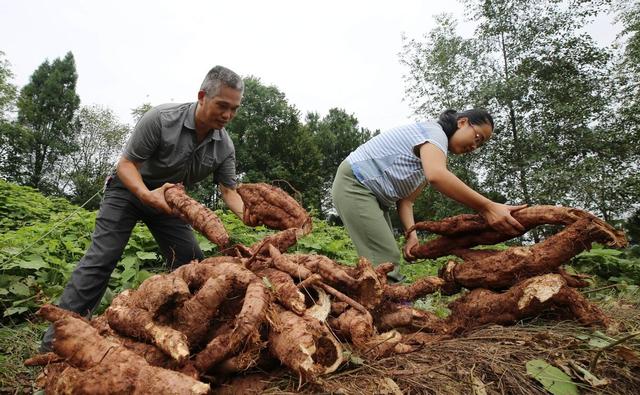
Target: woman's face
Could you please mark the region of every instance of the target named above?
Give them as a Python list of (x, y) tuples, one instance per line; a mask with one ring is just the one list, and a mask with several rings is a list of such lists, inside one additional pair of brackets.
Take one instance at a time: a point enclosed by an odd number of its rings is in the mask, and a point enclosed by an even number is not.
[(461, 154), (473, 151), (479, 147), (489, 139), (492, 135), (493, 129), (489, 123), (485, 123), (478, 125), (474, 125), (469, 122), (468, 118), (465, 117), (458, 119), (458, 129), (449, 140), (449, 150), (455, 154)]

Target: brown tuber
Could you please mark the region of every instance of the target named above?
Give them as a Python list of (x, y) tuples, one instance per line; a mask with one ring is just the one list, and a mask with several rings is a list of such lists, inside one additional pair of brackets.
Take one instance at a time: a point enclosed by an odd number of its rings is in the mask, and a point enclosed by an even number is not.
[(200, 203), (196, 201), (187, 195), (182, 185), (176, 185), (165, 190), (165, 199), (169, 206), (178, 214), (186, 219), (196, 230), (204, 235), (207, 239), (221, 247), (226, 246), (229, 242), (229, 237), (222, 222), (215, 213)]
[[(415, 227), (444, 235), (414, 248), (417, 257), (434, 257), (453, 253), (465, 262), (449, 260), (437, 277), (423, 277), (410, 284), (387, 284), (387, 274), (394, 268), (392, 263), (382, 263), (375, 268), (363, 257), (353, 266), (345, 266), (323, 255), (283, 253), (311, 230), (311, 218), (296, 202), (280, 189), (263, 184), (246, 184), (238, 188), (245, 204), (244, 221), (250, 225), (264, 224), (281, 231), (249, 247), (235, 245), (235, 257), (219, 256), (185, 264), (169, 274), (153, 276), (142, 283), (137, 290), (128, 290), (117, 296), (105, 314), (88, 322), (78, 315), (52, 306), (44, 306), (39, 313), (55, 324), (54, 354), (39, 355), (25, 362), (32, 365), (46, 365), (46, 393), (208, 393), (209, 387), (198, 378), (218, 385), (237, 381), (238, 376), (271, 369), (279, 362), (302, 380), (321, 383), (321, 376), (335, 371), (343, 361), (342, 345), (335, 336), (352, 344), (345, 346), (365, 360), (414, 351), (416, 347), (451, 337), (489, 323), (507, 325), (543, 313), (577, 320), (584, 325), (609, 325), (613, 322), (574, 288), (586, 285), (585, 276), (564, 272), (561, 265), (596, 241), (617, 247), (626, 244), (623, 234), (584, 210), (540, 205), (520, 210), (513, 214), (527, 229), (543, 224), (562, 224), (566, 228), (542, 242), (528, 247), (512, 247), (506, 250), (469, 249), (479, 244), (492, 244), (512, 238), (491, 229), (480, 216), (466, 214), (436, 222), (418, 223)], [(198, 231), (219, 234), (225, 230), (188, 198), (181, 187), (167, 189), (167, 198)], [(450, 304), (451, 314), (447, 319), (407, 306), (409, 302), (434, 292), (454, 294), (464, 287), (472, 290)]]
[(264, 225), (272, 229), (283, 230), (291, 228), (299, 228), (303, 230), (304, 234), (310, 233), (312, 228), (311, 218), (305, 210), (289, 195), (279, 188), (263, 183), (256, 183), (254, 184), (243, 184), (239, 186), (237, 190), (244, 203), (244, 211), (243, 220), (246, 225), (253, 226)]
[(116, 393), (161, 394), (205, 394), (209, 392), (209, 386), (181, 373), (151, 366), (141, 357), (117, 343), (108, 340), (99, 335), (97, 330), (82, 319), (54, 306), (46, 305), (37, 314), (54, 323), (55, 335), (53, 346), (55, 352), (74, 368), (66, 368), (57, 378), (47, 393), (75, 393), (98, 394)]

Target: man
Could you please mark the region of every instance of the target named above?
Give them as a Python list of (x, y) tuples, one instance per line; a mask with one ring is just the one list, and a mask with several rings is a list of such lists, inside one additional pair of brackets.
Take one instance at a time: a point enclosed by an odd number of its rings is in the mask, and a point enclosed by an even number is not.
[[(190, 226), (173, 215), (164, 197), (164, 191), (175, 183), (181, 182), (186, 186), (192, 185), (212, 174), (219, 187), (225, 204), (242, 219), (243, 203), (236, 190), (235, 153), (233, 143), (224, 127), (235, 115), (241, 103), (244, 87), (243, 81), (236, 73), (222, 66), (216, 66), (208, 72), (198, 93), (198, 101), (194, 103), (161, 105), (150, 110), (140, 119), (117, 165), (116, 172), (108, 179), (89, 249), (77, 265), (59, 301), (60, 307), (88, 316), (98, 305), (107, 287), (110, 276), (122, 254), (137, 221), (142, 220), (150, 229), (171, 269), (195, 259), (204, 258)], [(45, 334), (41, 347), (41, 352), (50, 351), (54, 328), (50, 326)]]

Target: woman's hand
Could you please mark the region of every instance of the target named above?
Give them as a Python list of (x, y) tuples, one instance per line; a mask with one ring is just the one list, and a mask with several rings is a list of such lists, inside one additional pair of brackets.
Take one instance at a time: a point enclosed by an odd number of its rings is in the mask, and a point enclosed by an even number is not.
[(500, 232), (509, 235), (516, 236), (525, 232), (526, 230), (523, 225), (518, 222), (511, 214), (516, 211), (520, 210), (527, 207), (527, 205), (512, 206), (494, 202), (490, 202), (485, 209), (480, 211), (480, 213), (491, 227)]
[(412, 254), (411, 249), (416, 246), (418, 245), (418, 240), (417, 235), (415, 231), (414, 231), (409, 234), (409, 235), (407, 239), (403, 248), (403, 255), (406, 261), (412, 261), (416, 259), (416, 257)]

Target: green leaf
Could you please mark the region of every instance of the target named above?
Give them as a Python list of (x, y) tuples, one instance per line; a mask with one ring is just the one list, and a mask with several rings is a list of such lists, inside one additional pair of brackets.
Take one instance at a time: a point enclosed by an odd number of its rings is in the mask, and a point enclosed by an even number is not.
[(17, 307), (11, 307), (6, 309), (3, 315), (5, 317), (7, 317), (16, 314), (20, 314), (25, 312), (29, 310), (29, 308), (24, 306), (21, 306)]
[(7, 246), (9, 247), (3, 247), (1, 251), (11, 256), (15, 255), (19, 253), (20, 253), (21, 249), (17, 247), (13, 247)]
[(203, 241), (199, 241), (199, 245), (200, 249), (204, 252), (210, 252), (216, 249), (217, 247), (216, 245), (212, 243), (208, 240), (201, 240)]
[(451, 310), (446, 307), (442, 306), (437, 306), (434, 312), (439, 318), (444, 318), (448, 317), (451, 313)]
[(137, 272), (136, 276), (136, 280), (137, 284), (141, 284), (143, 282), (147, 279), (154, 275), (154, 274), (146, 270), (141, 270)]
[(31, 294), (29, 287), (22, 283), (18, 282), (13, 284), (9, 287), (9, 291), (15, 295), (24, 296), (30, 296)]
[(578, 388), (568, 375), (557, 368), (540, 359), (526, 361), (526, 372), (543, 385), (546, 390), (555, 395), (575, 395), (579, 394)]
[(138, 251), (137, 253), (136, 251), (136, 256), (141, 260), (156, 260), (157, 258), (157, 256), (155, 252), (148, 252)]
[(121, 283), (127, 283), (136, 275), (137, 271), (136, 269), (132, 267), (127, 267), (121, 274)]
[(609, 341), (596, 337), (591, 337), (593, 338), (590, 338), (588, 343), (590, 347), (599, 348), (603, 348), (611, 344)]
[(50, 265), (44, 261), (42, 257), (38, 255), (30, 255), (23, 260), (20, 264), (20, 268), (38, 270), (44, 268), (50, 268)]
[(138, 259), (136, 256), (125, 256), (120, 262), (119, 264), (126, 269), (127, 268), (136, 266)]

